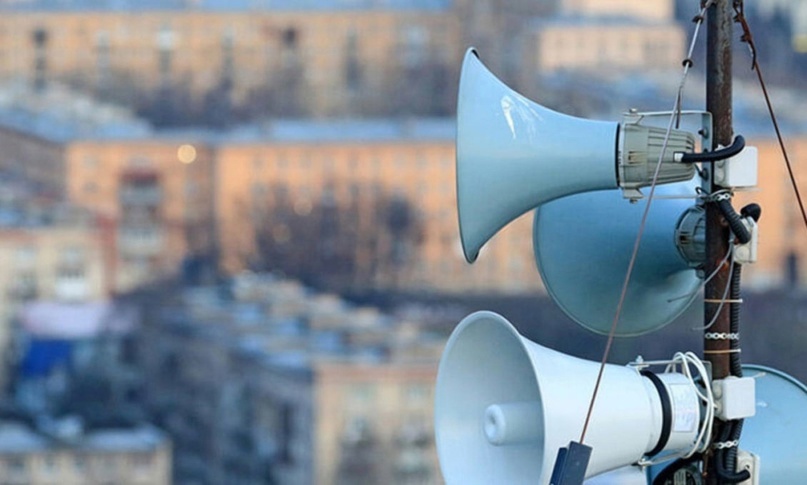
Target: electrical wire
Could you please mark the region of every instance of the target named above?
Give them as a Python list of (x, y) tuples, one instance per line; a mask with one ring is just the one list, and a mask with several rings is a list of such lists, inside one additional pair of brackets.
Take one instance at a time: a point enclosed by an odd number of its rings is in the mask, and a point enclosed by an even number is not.
[(731, 265), (729, 269), (728, 281), (725, 288), (718, 307), (713, 317), (709, 323), (700, 328), (700, 330), (707, 330), (711, 328), (715, 323), (719, 317), (724, 306), (727, 300), (728, 295), (731, 288), (731, 284), (732, 274), (734, 270), (734, 265)]
[(735, 11), (735, 16), (734, 20), (742, 26), (743, 34), (740, 40), (748, 44), (752, 59), (752, 68), (756, 73), (777, 138), (781, 150), (783, 155), (791, 184), (797, 200), (805, 227), (807, 230), (807, 212), (799, 190), (792, 166), (781, 132), (758, 61), (757, 51), (751, 31), (750, 27), (744, 14), (744, 4), (742, 0), (733, 0), (733, 7)]
[[(690, 457), (697, 453), (705, 452), (710, 446), (713, 429), (713, 424), (716, 406), (713, 392), (710, 383), (710, 378), (709, 373), (705, 366), (699, 357), (692, 352), (677, 352), (673, 358), (673, 363), (668, 366), (667, 372), (673, 371), (676, 364), (681, 367), (681, 372), (690, 382), (693, 386), (698, 397), (704, 404), (705, 415), (699, 432), (690, 450), (680, 456), (685, 459)], [(704, 385), (705, 394), (701, 392), (691, 372), (690, 365), (695, 368)]]
[[(651, 459), (643, 458), (638, 465), (647, 466), (664, 462), (676, 457), (686, 462), (695, 455), (702, 453), (709, 449), (712, 439), (714, 419), (716, 408), (715, 398), (710, 383), (710, 375), (703, 362), (694, 352), (676, 352), (664, 371), (667, 373), (674, 372), (680, 367), (680, 372), (688, 381), (694, 390), (696, 395), (703, 405), (704, 413), (698, 432), (689, 449), (684, 452), (679, 452), (673, 455), (663, 455)], [(700, 387), (697, 382), (698, 378), (704, 385)], [(692, 368), (696, 370), (696, 374), (692, 373)]]
[(645, 206), (624, 280), (612, 325), (609, 333), (592, 395), (581, 434), (580, 443), (583, 444), (588, 429), (607, 360), (613, 343), (633, 270), (653, 199), (662, 162), (667, 149), (674, 123), (680, 122), (681, 105), (685, 83), (690, 69), (693, 65), (692, 57), (700, 29), (703, 22), (705, 13), (713, 0), (709, 0), (702, 5), (699, 14), (693, 19), (696, 25), (686, 58), (683, 62), (683, 71), (670, 118), (662, 145)]

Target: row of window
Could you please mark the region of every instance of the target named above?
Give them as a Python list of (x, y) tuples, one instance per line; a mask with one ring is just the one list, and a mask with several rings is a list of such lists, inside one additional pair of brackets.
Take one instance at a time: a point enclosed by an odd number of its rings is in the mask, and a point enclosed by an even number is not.
[[(81, 265), (86, 259), (86, 253), (83, 248), (75, 246), (68, 246), (56, 250), (59, 260), (63, 265), (72, 266)], [(16, 267), (30, 267), (36, 264), (39, 256), (39, 252), (37, 248), (33, 246), (21, 246), (14, 249), (14, 262)]]
[(149, 472), (155, 463), (155, 455), (151, 453), (134, 453), (127, 456), (105, 455), (86, 456), (81, 454), (56, 456), (55, 454), (0, 456), (0, 475), (10, 475), (16, 478), (26, 474), (49, 475), (57, 476), (72, 469), (73, 473), (84, 474), (90, 470), (115, 473), (133, 468), (138, 473)]

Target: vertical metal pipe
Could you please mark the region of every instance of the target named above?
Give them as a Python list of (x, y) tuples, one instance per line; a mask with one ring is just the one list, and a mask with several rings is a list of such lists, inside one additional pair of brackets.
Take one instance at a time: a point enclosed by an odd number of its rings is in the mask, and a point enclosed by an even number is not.
[[(719, 145), (728, 146), (732, 141), (732, 41), (733, 13), (731, 0), (716, 0), (708, 10), (707, 25), (707, 57), (706, 110), (712, 113), (714, 123), (713, 150)], [(716, 275), (705, 285), (704, 317), (706, 323), (714, 322), (705, 332), (730, 333), (730, 305), (718, 303), (723, 299), (730, 281), (730, 260), (720, 265), (729, 249), (730, 230), (715, 202), (706, 205), (706, 262), (705, 271), (707, 275), (717, 271)], [(712, 340), (704, 338), (704, 356), (712, 365), (713, 379), (722, 379), (730, 374), (729, 340)], [(710, 450), (705, 457), (706, 484), (719, 484)], [(723, 423), (715, 418), (714, 436), (719, 436)], [(710, 169), (711, 188), (713, 192), (721, 188), (715, 185)]]

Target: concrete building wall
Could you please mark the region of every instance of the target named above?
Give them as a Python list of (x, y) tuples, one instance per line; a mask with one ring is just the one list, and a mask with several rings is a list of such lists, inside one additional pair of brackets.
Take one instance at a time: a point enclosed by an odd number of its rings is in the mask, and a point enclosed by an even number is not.
[(548, 74), (560, 71), (588, 71), (604, 74), (628, 71), (677, 70), (685, 53), (686, 36), (682, 28), (675, 23), (613, 23), (593, 21), (571, 21), (542, 22), (532, 33), (527, 44), (535, 49), (525, 49), (526, 72)]
[(674, 0), (654, 0), (637, 2), (632, 0), (560, 0), (560, 8), (563, 13), (588, 16), (605, 16), (628, 17), (648, 21), (671, 21), (674, 17)]
[[(207, 251), (212, 243), (212, 173), (213, 155), (210, 148), (190, 140), (157, 140), (147, 139), (135, 141), (78, 141), (69, 145), (66, 151), (67, 175), (64, 182), (69, 199), (75, 204), (101, 213), (108, 217), (116, 232), (116, 249), (118, 260), (115, 274), (117, 287), (122, 290), (133, 287), (143, 280), (174, 273), (184, 256)], [(150, 237), (142, 237), (132, 225), (149, 222), (138, 219), (149, 218), (157, 232)], [(133, 184), (145, 176), (154, 187), (138, 190)]]
[[(97, 228), (91, 224), (71, 226), (36, 227), (22, 228), (0, 228), (0, 267), (5, 268), (0, 274), (0, 355), (5, 359), (10, 348), (11, 324), (14, 316), (25, 303), (35, 299), (72, 302), (85, 302), (107, 298), (112, 289), (107, 266), (108, 255), (99, 238)], [(0, 385), (8, 378), (4, 369), (0, 374)]]
[[(35, 435), (33, 431), (26, 430), (24, 439), (29, 444), (15, 449), (15, 441), (23, 438), (19, 431), (14, 431), (12, 436), (3, 429), (5, 440), (0, 455), (0, 473), (5, 483), (23, 483), (31, 485), (99, 485), (111, 483), (123, 485), (168, 485), (172, 484), (171, 444), (164, 436), (154, 446), (124, 445), (119, 439), (116, 444), (109, 447), (85, 447), (81, 445), (72, 446), (67, 443), (58, 444), (43, 436)], [(9, 424), (2, 424), (6, 429)], [(37, 444), (31, 445), (35, 439)], [(131, 438), (133, 434), (123, 439)]]
[(17, 173), (27, 178), (41, 183), (47, 191), (54, 195), (59, 196), (65, 195), (64, 181), (66, 174), (64, 145), (58, 142), (45, 140), (28, 132), (12, 129), (0, 129), (0, 168)]
[[(261, 198), (269, 198), (274, 187), (284, 185), (294, 205), (302, 210), (319, 201), (327, 184), (335, 183), (335, 197), (347, 203), (352, 200), (374, 202), (374, 196), (403, 196), (414, 209), (421, 224), (421, 240), (410, 260), (400, 267), (385, 267), (376, 282), (380, 287), (435, 288), (451, 291), (475, 290), (530, 291), (538, 288), (538, 276), (533, 263), (531, 237), (531, 217), (527, 216), (507, 227), (488, 244), (478, 262), (471, 266), (464, 261), (460, 247), (456, 211), (454, 139), (424, 140), (391, 139), (384, 141), (360, 142), (317, 142), (306, 145), (278, 143), (260, 143), (221, 146), (218, 151), (217, 194), (217, 216), (224, 267), (231, 273), (246, 267), (246, 258), (254, 249), (254, 229), (248, 219)], [(369, 264), (390, 264), (373, 254), (358, 254), (357, 258)], [(272, 220), (261, 220), (261, 224), (273, 224)]]
[[(762, 213), (759, 223), (760, 236), (757, 263), (743, 266), (743, 283), (750, 287), (765, 288), (791, 284), (789, 272), (795, 271), (799, 281), (793, 281), (800, 287), (807, 285), (807, 247), (804, 243), (807, 238), (807, 232), (778, 142), (774, 139), (753, 139), (749, 138), (746, 145), (758, 147), (759, 161), (759, 183), (757, 189), (737, 193), (734, 203), (737, 210), (749, 203), (756, 202), (762, 207)], [(785, 137), (788, 153), (801, 195), (805, 198), (807, 175), (807, 166), (803, 162), (807, 156), (807, 137)], [(788, 259), (792, 257), (796, 257), (791, 264)]]
[[(150, 92), (169, 85), (188, 90), (194, 99), (199, 100), (209, 91), (223, 85), (229, 86), (234, 102), (245, 101), (253, 90), (289, 88), (289, 82), (301, 85), (315, 116), (350, 111), (351, 98), (344, 96), (352, 89), (377, 92), (394, 81), (396, 73), (407, 62), (425, 58), (457, 64), (459, 22), (447, 11), (388, 11), (375, 10), (254, 11), (208, 12), (194, 10), (176, 11), (94, 12), (4, 12), (0, 26), (0, 78), (35, 83), (37, 56), (43, 59), (45, 80), (73, 82), (101, 92), (114, 86), (129, 96), (136, 96), (139, 90)], [(356, 86), (348, 86), (347, 65), (354, 57), (363, 70)], [(301, 76), (291, 81), (281, 75), (286, 69), (289, 74), (298, 66), (302, 68)], [(38, 32), (44, 32), (45, 42), (38, 48), (34, 39)]]
[(319, 365), (315, 374), (316, 426), (316, 483), (323, 485), (350, 483), (360, 477), (368, 478), (372, 483), (412, 483), (433, 484), (442, 483), (433, 438), (433, 393), (437, 367), (433, 364), (399, 364), (392, 362), (380, 365), (325, 363)]

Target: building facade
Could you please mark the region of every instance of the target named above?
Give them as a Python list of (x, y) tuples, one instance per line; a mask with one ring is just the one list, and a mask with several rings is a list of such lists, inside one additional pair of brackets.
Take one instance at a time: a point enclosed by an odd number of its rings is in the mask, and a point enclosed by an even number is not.
[(32, 301), (41, 300), (74, 305), (107, 298), (112, 290), (108, 271), (110, 255), (103, 243), (104, 237), (99, 229), (93, 222), (92, 217), (57, 221), (48, 224), (0, 226), (0, 264), (4, 269), (0, 275), (0, 388), (5, 389), (9, 376), (10, 356), (14, 353), (12, 347), (12, 324), (22, 308)]
[[(454, 123), (444, 119), (416, 119), (405, 121), (378, 119), (363, 121), (278, 121), (219, 132), (200, 130), (141, 132), (134, 128), (123, 135), (75, 131), (61, 139), (46, 136), (21, 123), (7, 123), (0, 133), (5, 133), (11, 151), (47, 147), (57, 155), (49, 163), (63, 167), (63, 174), (55, 180), (47, 170), (27, 174), (79, 207), (98, 213), (108, 239), (105, 244), (115, 257), (108, 269), (116, 291), (127, 291), (143, 281), (176, 274), (187, 257), (208, 257), (215, 250), (221, 269), (230, 274), (259, 265), (261, 269), (277, 268), (279, 254), (265, 251), (268, 246), (288, 249), (312, 263), (335, 264), (349, 260), (352, 265), (341, 273), (341, 286), (458, 291), (522, 292), (540, 288), (531, 250), (530, 215), (507, 227), (488, 244), (478, 262), (470, 267), (461, 256), (456, 211), (454, 141)], [(26, 165), (16, 158), (0, 156), (9, 170), (23, 171)], [(328, 246), (319, 243), (331, 237), (339, 248), (327, 259)], [(338, 220), (338, 227), (327, 227), (327, 216)], [(310, 224), (318, 216), (323, 224)]]
[[(764, 289), (774, 287), (804, 288), (807, 283), (807, 249), (804, 243), (807, 230), (790, 179), (779, 144), (774, 138), (748, 138), (747, 145), (757, 147), (759, 159), (759, 183), (757, 188), (737, 194), (734, 204), (738, 210), (745, 205), (753, 202), (761, 205), (762, 213), (759, 222), (758, 262), (743, 267), (743, 282), (750, 287)], [(801, 162), (807, 155), (807, 139), (803, 136), (785, 138), (796, 182), (802, 197), (804, 197), (807, 174), (807, 165)]]
[(653, 0), (645, 2), (634, 2), (630, 0), (560, 0), (560, 13), (567, 15), (579, 16), (598, 17), (608, 16), (613, 17), (633, 18), (638, 20), (656, 22), (671, 22), (674, 18), (674, 0)]
[[(453, 123), (443, 120), (413, 120), (406, 122), (374, 120), (365, 122), (303, 123), (277, 123), (274, 128), (247, 139), (229, 141), (219, 146), (216, 182), (217, 216), (223, 265), (230, 274), (249, 267), (247, 256), (256, 252), (255, 230), (266, 230), (273, 243), (280, 243), (289, 235), (288, 220), (272, 217), (271, 203), (282, 195), (295, 214), (294, 220), (303, 219), (325, 200), (354, 215), (357, 232), (376, 235), (381, 240), (359, 240), (350, 256), (358, 262), (353, 276), (383, 288), (430, 288), (451, 291), (495, 290), (507, 292), (529, 291), (539, 287), (532, 255), (530, 216), (526, 216), (504, 230), (488, 244), (478, 262), (471, 266), (462, 258), (456, 214), (454, 136)], [(389, 227), (389, 215), (377, 215), (378, 205), (391, 197), (403, 200), (411, 209), (415, 234), (396, 233), (396, 227)], [(392, 246), (402, 244), (400, 260)], [(306, 244), (292, 239), (289, 244)], [(265, 203), (269, 212), (260, 211)], [(258, 218), (250, 221), (250, 214)]]
[(315, 294), (298, 285), (269, 277), (251, 276), (250, 293), (238, 290), (231, 299), (210, 288), (187, 292), (182, 303), (164, 293), (160, 311), (156, 306), (145, 314), (141, 356), (146, 374), (148, 408), (175, 440), (176, 479), (210, 483), (249, 483), (342, 484), (353, 483), (428, 484), (441, 482), (433, 439), (433, 388), (444, 339), (419, 328), (416, 322), (400, 322), (370, 309), (355, 308), (332, 296)]
[(686, 35), (681, 27), (671, 20), (651, 22), (624, 18), (572, 17), (536, 21), (527, 35), (527, 45), (532, 47), (524, 50), (525, 73), (551, 74), (561, 72), (579, 71), (600, 75), (626, 74), (631, 72), (674, 71), (678, 69), (685, 52)]
[[(532, 253), (531, 214), (525, 215), (503, 229), (485, 246), (477, 262), (468, 266), (461, 253), (456, 215), (454, 129), (451, 121), (426, 119), (403, 121), (380, 119), (360, 121), (283, 121), (245, 126), (231, 131), (146, 132), (124, 137), (85, 135), (58, 142), (17, 128), (0, 129), (10, 153), (44, 151), (55, 155), (51, 163), (65, 168), (57, 184), (47, 170), (27, 174), (57, 193), (64, 193), (72, 203), (102, 215), (96, 234), (106, 234), (115, 258), (107, 269), (117, 290), (131, 288), (141, 281), (175, 274), (189, 256), (216, 254), (221, 269), (231, 275), (245, 269), (282, 269), (283, 258), (304, 258), (298, 262), (314, 267), (348, 261), (352, 264), (339, 272), (341, 287), (368, 285), (381, 288), (518, 293), (542, 289)], [(760, 190), (738, 197), (742, 201), (756, 197), (765, 210), (761, 224), (760, 263), (748, 269), (748, 278), (761, 288), (784, 284), (803, 263), (803, 249), (796, 243), (799, 217), (785, 200), (791, 192), (772, 140), (748, 140), (760, 147), (760, 166), (773, 167), (760, 172)], [(27, 165), (11, 157), (0, 156), (8, 169), (23, 171)], [(792, 146), (797, 158), (803, 144), (797, 137)], [(795, 163), (796, 176), (800, 181), (802, 168)], [(794, 270), (785, 270), (784, 257)]]
[(0, 427), (0, 475), (5, 483), (23, 483), (33, 485), (81, 485), (114, 483), (124, 485), (169, 485), (173, 482), (171, 476), (171, 443), (165, 435), (152, 427), (144, 427), (132, 429), (105, 429), (93, 430), (65, 439), (36, 431), (19, 422), (1, 422)]
[[(446, 0), (410, 2), (358, 3), (325, 0), (310, 2), (215, 2), (77, 2), (69, 7), (35, 2), (29, 5), (6, 6), (0, 21), (0, 80), (21, 81), (40, 89), (51, 83), (68, 83), (110, 99), (137, 104), (139, 98), (186, 105), (224, 102), (229, 106), (283, 115), (348, 115), (360, 109), (371, 112), (404, 86), (400, 81), (425, 68), (457, 66), (459, 48), (459, 24)], [(213, 109), (209, 114), (226, 115)]]

